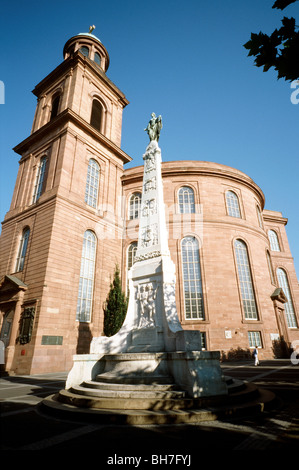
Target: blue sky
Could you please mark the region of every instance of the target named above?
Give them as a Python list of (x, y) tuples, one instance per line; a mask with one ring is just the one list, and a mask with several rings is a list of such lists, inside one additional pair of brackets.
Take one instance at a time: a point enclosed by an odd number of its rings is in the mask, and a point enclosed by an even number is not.
[(216, 162), (237, 168), (250, 176), (262, 189), (266, 198), (266, 209), (281, 211), (288, 219), (287, 232), (297, 271), (299, 274), (298, 217), (298, 135), (299, 105), (292, 104), (290, 83), (277, 79), (274, 71), (265, 72), (253, 66), (253, 58), (248, 58), (243, 45), (250, 37), (251, 32), (271, 32), (280, 26), (283, 15), (299, 18), (299, 3), (290, 6), (283, 12), (271, 8), (275, 0), (196, 0), (147, 2), (134, 0), (84, 1), (54, 0), (50, 2), (13, 0), (1, 4), (2, 58), (0, 72), (0, 79), (5, 85), (5, 104), (0, 104), (1, 134), (1, 197), (0, 218), (2, 222), (9, 207), (17, 173), (19, 156), (11, 149), (30, 134), (37, 99), (30, 91), (63, 60), (62, 51), (66, 40), (80, 32), (87, 32), (90, 24), (96, 26), (94, 33), (104, 44), (110, 54), (110, 65), (107, 75), (125, 94), (130, 103), (124, 111), (123, 122), (122, 147), (134, 160), (128, 166), (142, 165), (142, 155), (148, 142), (144, 129), (152, 112), (163, 115), (163, 129), (159, 143), (164, 161), (179, 160), (199, 160)]

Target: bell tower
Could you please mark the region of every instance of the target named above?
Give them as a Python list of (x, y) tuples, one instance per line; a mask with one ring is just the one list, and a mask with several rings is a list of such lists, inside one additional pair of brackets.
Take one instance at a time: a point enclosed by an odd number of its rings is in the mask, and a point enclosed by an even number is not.
[(72, 354), (88, 352), (91, 337), (101, 334), (103, 321), (103, 304), (106, 298), (115, 266), (121, 262), (123, 223), (121, 177), (123, 173), (123, 165), (132, 160), (121, 148), (122, 113), (128, 102), (125, 96), (106, 74), (110, 61), (108, 53), (101, 41), (94, 35), (92, 26), (88, 33), (81, 33), (69, 39), (63, 49), (63, 61), (39, 83), (34, 87), (33, 94), (38, 98), (30, 136), (15, 147), (15, 152), (20, 155), (19, 168), (10, 209), (4, 219), (1, 237), (0, 302), (2, 325), (5, 317), (9, 318), (10, 327), (6, 326), (6, 370), (18, 373), (37, 373), (43, 370), (54, 371), (67, 370), (72, 363)]

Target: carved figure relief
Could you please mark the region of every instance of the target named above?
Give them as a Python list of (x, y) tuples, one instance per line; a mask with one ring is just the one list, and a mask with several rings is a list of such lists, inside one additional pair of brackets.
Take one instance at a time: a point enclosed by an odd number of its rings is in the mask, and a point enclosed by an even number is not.
[(142, 231), (141, 238), (141, 247), (146, 247), (158, 244), (158, 229), (157, 224), (153, 224), (153, 225), (145, 227)]
[(144, 204), (142, 210), (142, 216), (147, 217), (147, 216), (155, 214), (157, 211), (156, 199), (154, 198), (144, 201)]
[(144, 184), (144, 192), (146, 193), (151, 190), (155, 190), (156, 188), (156, 177), (152, 177), (154, 178), (147, 180)]
[(156, 157), (154, 152), (147, 152), (143, 157), (145, 161), (145, 171), (146, 173), (151, 171), (155, 169), (156, 163)]
[(139, 318), (139, 322), (138, 327), (140, 328), (147, 327), (151, 327), (155, 326), (156, 303), (157, 287), (154, 288), (153, 283), (146, 284), (142, 284), (138, 286), (137, 297), (139, 304), (139, 311), (140, 313)]

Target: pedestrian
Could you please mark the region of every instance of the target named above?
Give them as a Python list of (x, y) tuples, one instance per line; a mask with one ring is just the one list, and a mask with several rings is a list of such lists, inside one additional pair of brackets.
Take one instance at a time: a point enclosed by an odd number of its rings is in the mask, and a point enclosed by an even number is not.
[(256, 344), (253, 354), (255, 362), (254, 364), (255, 366), (259, 365), (258, 352), (258, 348)]

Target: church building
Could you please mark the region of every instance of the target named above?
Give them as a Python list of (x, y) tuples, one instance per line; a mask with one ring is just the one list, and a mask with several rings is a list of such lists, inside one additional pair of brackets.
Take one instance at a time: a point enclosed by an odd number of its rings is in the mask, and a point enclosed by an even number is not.
[[(19, 156), (19, 169), (10, 208), (3, 221), (0, 242), (0, 340), (5, 348), (4, 370), (11, 374), (31, 374), (71, 370), (74, 354), (88, 354), (91, 338), (103, 335), (104, 307), (116, 266), (120, 268), (123, 290), (128, 294), (128, 271), (133, 264), (137, 246), (140, 211), (152, 211), (151, 204), (141, 207), (143, 167), (124, 168), (133, 159), (121, 149), (122, 115), (128, 101), (124, 94), (106, 75), (109, 65), (109, 55), (103, 44), (92, 32), (75, 35), (66, 42), (63, 51), (64, 60), (33, 89), (37, 102), (31, 134), (13, 149)], [(299, 340), (299, 293), (298, 282), (286, 232), (287, 219), (279, 212), (265, 209), (265, 195), (251, 178), (239, 170), (221, 164), (200, 161), (195, 154), (193, 161), (162, 162), (162, 172), (165, 208), (171, 258), (176, 265), (176, 305), (179, 318), (184, 330), (200, 330), (203, 349), (221, 351), (223, 359), (249, 353), (257, 344), (261, 360), (277, 357)]]

